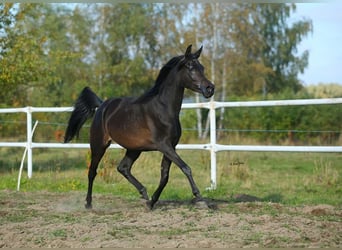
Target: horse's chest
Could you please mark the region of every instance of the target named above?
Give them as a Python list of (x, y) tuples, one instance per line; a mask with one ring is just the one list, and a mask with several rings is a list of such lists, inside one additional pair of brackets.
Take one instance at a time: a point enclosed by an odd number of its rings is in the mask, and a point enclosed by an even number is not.
[(181, 126), (179, 121), (175, 121), (173, 124), (171, 130), (172, 128), (172, 133), (175, 137), (179, 138), (181, 135)]

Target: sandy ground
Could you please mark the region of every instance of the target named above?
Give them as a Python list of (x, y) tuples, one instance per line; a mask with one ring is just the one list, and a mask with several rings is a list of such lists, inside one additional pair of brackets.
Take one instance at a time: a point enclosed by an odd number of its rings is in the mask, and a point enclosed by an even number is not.
[(55, 193), (41, 192), (31, 193), (7, 191), (0, 191), (0, 247), (66, 247), (70, 248), (87, 247), (141, 247), (145, 248), (160, 247), (184, 248), (189, 247), (200, 248), (217, 247), (342, 247), (342, 213), (341, 208), (325, 205), (295, 207), (285, 206), (277, 203), (216, 201), (212, 200), (208, 201), (210, 209), (203, 204), (194, 204), (190, 202), (168, 201), (162, 201), (158, 203), (153, 211), (148, 210), (143, 201), (137, 200), (128, 201), (109, 195), (94, 195), (93, 210), (84, 210), (84, 193), (77, 192), (63, 193)]

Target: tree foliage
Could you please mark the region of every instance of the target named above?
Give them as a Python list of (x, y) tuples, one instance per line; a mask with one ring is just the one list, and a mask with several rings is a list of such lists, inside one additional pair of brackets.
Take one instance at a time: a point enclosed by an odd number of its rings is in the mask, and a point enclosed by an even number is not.
[[(201, 61), (205, 67), (207, 76), (216, 84), (215, 99), (221, 101), (244, 98), (251, 99), (269, 99), (287, 93), (294, 97), (303, 91), (303, 87), (297, 76), (308, 66), (308, 51), (298, 55), (297, 46), (313, 29), (311, 20), (290, 21), (291, 15), (296, 9), (295, 4), (225, 3), (209, 3), (189, 3), (185, 4), (163, 3), (78, 4), (71, 8), (65, 4), (54, 4), (4, 3), (0, 4), (0, 91), (0, 106), (70, 106), (84, 86), (90, 86), (103, 98), (126, 95), (139, 95), (152, 86), (160, 68), (172, 57), (183, 53), (188, 44), (192, 44), (196, 47), (204, 46)], [(298, 127), (303, 121), (301, 112), (297, 111), (280, 120), (282, 126)], [(272, 127), (277, 122), (268, 120), (277, 115), (267, 111), (258, 115), (263, 119), (263, 127)], [(220, 113), (219, 128), (233, 126), (227, 121), (227, 113), (223, 108)], [(197, 113), (199, 129), (206, 123), (207, 110)], [(254, 121), (246, 119), (239, 119), (246, 124)], [(195, 94), (187, 92), (186, 97), (193, 98)], [(312, 97), (310, 91), (303, 98)], [(238, 113), (235, 116), (248, 114)], [(235, 120), (229, 117), (230, 122)]]
[(108, 96), (110, 94), (114, 96), (125, 95), (134, 95), (141, 94), (143, 90), (149, 82), (153, 81), (149, 72), (148, 65), (153, 65), (153, 56), (151, 56), (151, 50), (156, 43), (153, 32), (154, 30), (151, 12), (151, 5), (139, 4), (120, 4), (116, 5), (102, 4), (97, 6), (91, 14), (93, 23), (95, 28), (92, 34), (92, 39), (91, 50), (93, 54), (91, 62), (94, 66), (94, 82), (97, 83), (97, 88), (100, 94)]
[(292, 89), (295, 93), (302, 88), (302, 86), (298, 79), (298, 74), (303, 72), (308, 65), (308, 51), (305, 51), (302, 55), (296, 56), (298, 45), (307, 34), (312, 31), (312, 22), (308, 19), (293, 23), (291, 27), (288, 20), (292, 11), (295, 11), (295, 4), (269, 4), (267, 5), (257, 5), (257, 9), (259, 14), (262, 25), (259, 27), (258, 31), (262, 36), (264, 43), (262, 53), (262, 57), (265, 65), (271, 68), (273, 72), (269, 74), (266, 80), (266, 87), (269, 92), (276, 93), (287, 88)]
[(3, 104), (14, 105), (40, 105), (44, 103), (51, 105), (61, 105), (74, 96), (82, 85), (91, 85), (101, 96), (138, 95), (151, 85), (160, 67), (173, 56), (181, 54), (186, 46), (191, 43), (197, 46), (205, 45), (203, 60), (208, 75), (217, 85), (216, 98), (223, 100), (233, 95), (246, 96), (253, 96), (263, 93), (276, 93), (288, 88), (295, 92), (302, 88), (297, 76), (307, 67), (308, 52), (296, 56), (296, 50), (301, 40), (313, 29), (310, 20), (301, 20), (290, 25), (288, 19), (295, 8), (295, 4), (201, 3), (177, 4), (168, 3), (158, 4), (80, 4), (70, 10), (66, 4), (23, 4), (1, 4), (0, 11), (1, 51), (0, 74)]
[(12, 12), (16, 12), (13, 23), (10, 26), (6, 27), (4, 40), (7, 44), (5, 54), (0, 61), (0, 83), (5, 91), (2, 92), (3, 103), (16, 106), (23, 105), (43, 105), (48, 102), (51, 105), (61, 105), (63, 102), (63, 92), (74, 85), (79, 69), (83, 67), (82, 62), (83, 54), (71, 41), (69, 34), (69, 10), (48, 4), (21, 4), (16, 6), (12, 6)]

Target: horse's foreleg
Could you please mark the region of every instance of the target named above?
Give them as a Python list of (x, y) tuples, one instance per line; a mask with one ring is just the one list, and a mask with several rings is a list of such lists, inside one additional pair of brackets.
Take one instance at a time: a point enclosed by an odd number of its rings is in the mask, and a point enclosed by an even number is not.
[(86, 203), (85, 207), (88, 209), (91, 209), (92, 207), (92, 194), (93, 182), (97, 174), (97, 170), (99, 163), (105, 152), (108, 147), (109, 147), (110, 143), (110, 141), (107, 145), (103, 146), (95, 147), (93, 144), (91, 147), (91, 162), (88, 173), (88, 190), (86, 198)]
[(186, 176), (188, 178), (190, 185), (192, 189), (192, 192), (196, 199), (197, 200), (202, 200), (202, 198), (199, 190), (192, 176), (191, 168), (184, 162), (176, 152), (174, 148), (170, 147), (165, 147), (161, 150), (167, 158), (168, 158), (178, 166)]
[(158, 200), (160, 196), (160, 195), (167, 183), (169, 178), (169, 173), (171, 162), (170, 158), (169, 160), (164, 154), (161, 165), (161, 174), (160, 183), (158, 187), (154, 193), (151, 200), (149, 205), (151, 209), (152, 209), (154, 205)]
[(119, 164), (117, 168), (118, 171), (137, 189), (144, 199), (149, 200), (146, 189), (131, 173), (131, 169), (133, 164), (140, 155), (142, 151), (135, 151), (127, 150), (125, 155), (124, 157)]

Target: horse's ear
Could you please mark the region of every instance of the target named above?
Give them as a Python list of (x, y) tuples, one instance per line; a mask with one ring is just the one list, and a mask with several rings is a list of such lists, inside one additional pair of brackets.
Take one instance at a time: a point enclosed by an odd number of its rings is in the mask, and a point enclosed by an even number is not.
[(199, 58), (203, 48), (203, 44), (198, 51), (194, 53), (194, 56), (197, 60)]
[(191, 50), (192, 46), (191, 43), (187, 48), (185, 53), (185, 57), (186, 59), (190, 58), (191, 54)]

